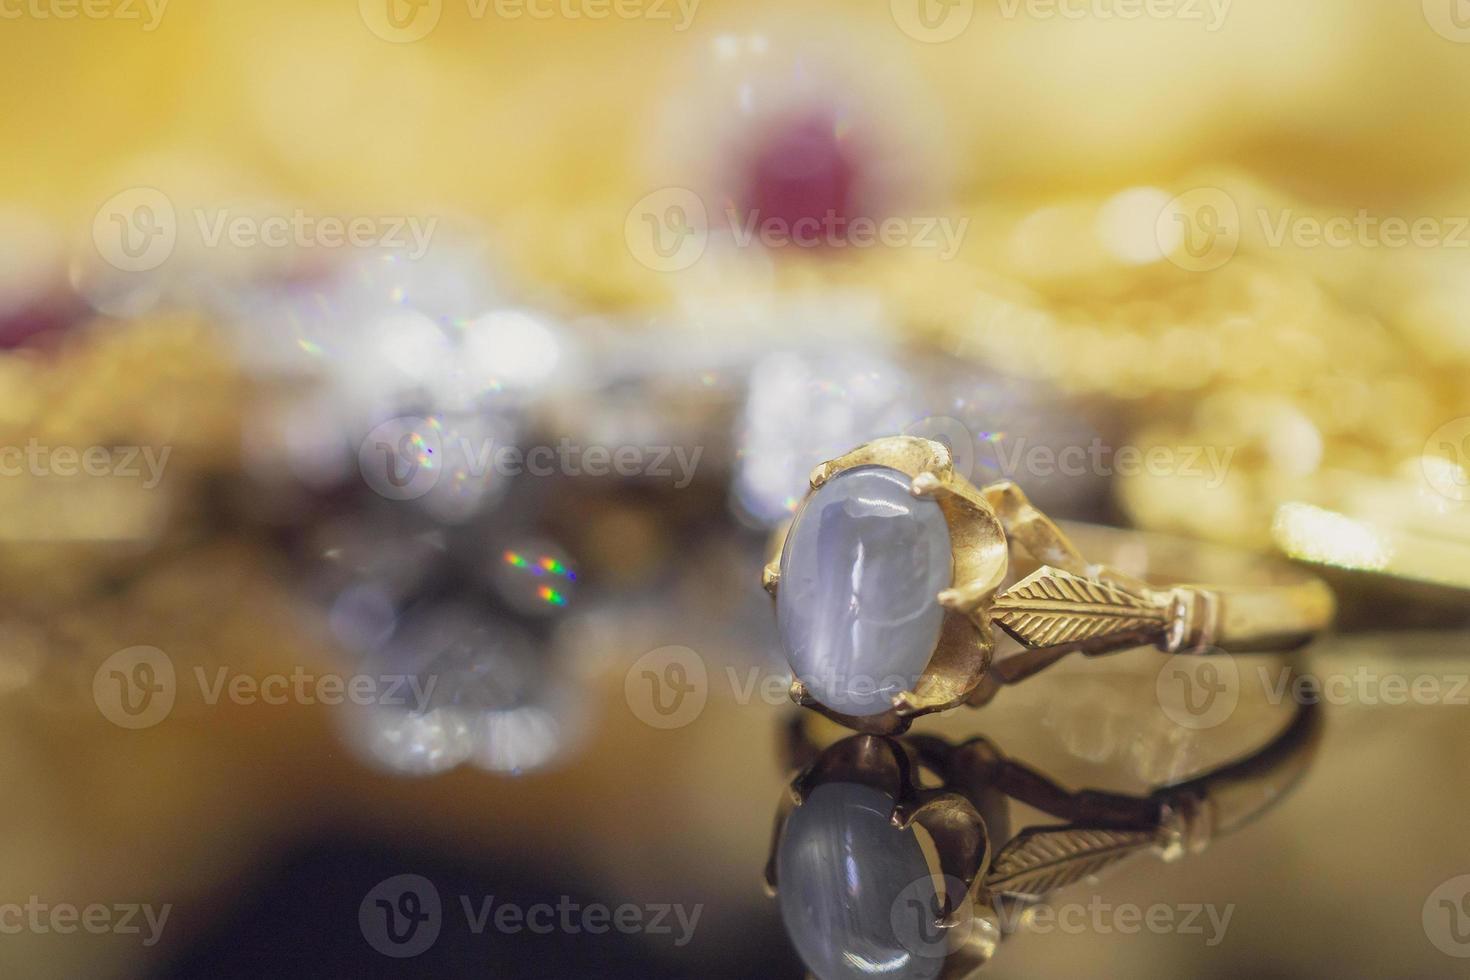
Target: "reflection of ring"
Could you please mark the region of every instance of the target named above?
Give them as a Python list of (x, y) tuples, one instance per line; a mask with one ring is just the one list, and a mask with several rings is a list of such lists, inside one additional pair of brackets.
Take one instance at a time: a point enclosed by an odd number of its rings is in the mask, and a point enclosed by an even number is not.
[[(814, 470), (809, 494), (782, 539), (780, 559), (766, 566), (764, 584), (775, 598), (783, 646), (793, 669), (792, 698), (853, 729), (882, 734), (902, 732), (915, 716), (990, 699), (998, 686), (1027, 677), (1072, 651), (1096, 655), (1153, 643), (1169, 654), (1293, 650), (1330, 624), (1334, 610), (1332, 594), (1315, 576), (1261, 559), (1226, 558), (1203, 547), (1079, 525), (1072, 533), (1091, 551), (1105, 546), (1114, 556), (1108, 565), (1088, 563), (1070, 538), (1008, 481), (977, 488), (955, 472), (946, 446), (924, 439), (896, 436), (871, 442)], [(1028, 648), (1027, 652), (992, 663), (995, 624)], [(1167, 582), (1214, 579), (1213, 571), (1240, 586), (1172, 585)]]
[[(780, 804), (765, 876), (769, 892), (781, 899), (783, 922), (808, 968), (822, 980), (851, 974), (839, 965), (859, 959), (885, 964), (885, 976), (966, 977), (993, 955), (1000, 940), (1024, 925), (1026, 913), (1056, 890), (1093, 877), (1127, 857), (1150, 850), (1168, 861), (1203, 850), (1212, 838), (1239, 828), (1282, 799), (1303, 773), (1319, 740), (1320, 712), (1305, 704), (1282, 733), (1251, 756), (1139, 796), (1093, 791), (1074, 792), (1007, 756), (983, 737), (956, 745), (931, 736), (849, 736), (820, 751), (808, 740), (800, 717), (791, 728), (788, 761), (804, 764)], [(1067, 822), (1009, 832), (1011, 801)], [(930, 916), (915, 921), (911, 913), (927, 909)], [(932, 847), (919, 846), (919, 829)]]

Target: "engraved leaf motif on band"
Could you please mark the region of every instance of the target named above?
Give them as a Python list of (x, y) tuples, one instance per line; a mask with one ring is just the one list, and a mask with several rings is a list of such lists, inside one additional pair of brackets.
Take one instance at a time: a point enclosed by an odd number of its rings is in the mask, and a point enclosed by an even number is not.
[(1165, 620), (1165, 610), (1146, 597), (1137, 596), (1113, 585), (1086, 579), (1048, 566), (1040, 569), (999, 596), (993, 607), (993, 619), (1019, 641), (1033, 648), (1076, 643), (1111, 635), (1161, 630)]
[(1050, 892), (1097, 874), (1107, 867), (1155, 843), (1155, 834), (1152, 830), (1065, 828), (1035, 828), (1022, 832), (1002, 849), (986, 877), (985, 885), (994, 891), (1038, 900)]

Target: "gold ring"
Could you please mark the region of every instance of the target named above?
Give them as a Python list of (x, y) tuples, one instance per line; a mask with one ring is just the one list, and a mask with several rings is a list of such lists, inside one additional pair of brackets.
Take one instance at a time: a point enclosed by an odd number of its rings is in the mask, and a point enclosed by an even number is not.
[[(977, 488), (956, 471), (944, 444), (911, 436), (872, 441), (812, 471), (810, 490), (781, 539), (779, 554), (764, 570), (763, 585), (776, 601), (778, 630), (793, 673), (791, 699), (855, 730), (878, 734), (900, 733), (918, 716), (988, 701), (999, 687), (1030, 676), (1072, 651), (1094, 656), (1152, 643), (1170, 654), (1287, 651), (1301, 646), (1332, 623), (1335, 605), (1331, 590), (1312, 574), (1275, 561), (1110, 529), (1069, 525), (1070, 535), (1112, 552), (1109, 564), (1091, 564), (1060, 526), (1033, 507), (1017, 485), (1006, 481)], [(1026, 648), (1023, 653), (996, 660), (996, 625)], [(1189, 584), (1200, 570), (1218, 572), (1237, 584)]]

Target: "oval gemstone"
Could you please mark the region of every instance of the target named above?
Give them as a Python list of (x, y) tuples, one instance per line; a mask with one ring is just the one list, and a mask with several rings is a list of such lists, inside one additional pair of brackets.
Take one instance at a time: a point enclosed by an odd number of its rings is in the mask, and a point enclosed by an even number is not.
[(905, 945), (894, 920), (912, 911), (898, 905), (915, 884), (931, 875), (925, 857), (913, 830), (894, 827), (890, 821), (894, 799), (870, 787), (850, 782), (820, 785), (790, 815), (780, 841), (777, 858), (777, 884), (783, 922), (795, 948), (810, 971), (821, 980), (882, 977), (891, 980), (926, 980), (938, 976), (943, 959), (917, 955)]
[(951, 542), (943, 512), (936, 502), (911, 496), (908, 476), (890, 468), (873, 466), (850, 469), (832, 478), (811, 495), (793, 520), (783, 551), (777, 602), (778, 625), (786, 655), (795, 674), (814, 698), (840, 713), (857, 716), (878, 715), (889, 708), (894, 695), (914, 688), (937, 643), (944, 613), (936, 595), (950, 585), (952, 574)]

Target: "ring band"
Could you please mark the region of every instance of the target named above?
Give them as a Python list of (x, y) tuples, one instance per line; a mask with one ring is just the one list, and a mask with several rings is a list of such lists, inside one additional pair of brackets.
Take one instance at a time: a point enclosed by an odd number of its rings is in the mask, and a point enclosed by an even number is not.
[[(783, 647), (793, 670), (792, 699), (852, 729), (877, 734), (901, 733), (920, 715), (988, 701), (999, 685), (1015, 683), (1074, 651), (1095, 656), (1153, 643), (1166, 653), (1267, 652), (1297, 649), (1332, 623), (1333, 594), (1318, 577), (1268, 558), (1248, 558), (1214, 547), (1083, 525), (1060, 526), (1034, 507), (1015, 483), (1001, 482), (977, 488), (955, 470), (944, 444), (907, 436), (872, 441), (813, 470), (809, 492), (780, 541), (780, 555), (765, 567), (762, 583), (775, 600)], [(1027, 649), (1023, 654), (994, 661), (996, 625)], [(1201, 584), (1212, 572), (1228, 584)], [(1084, 549), (1108, 562), (1084, 559)]]

